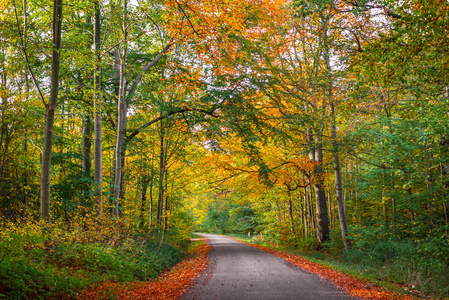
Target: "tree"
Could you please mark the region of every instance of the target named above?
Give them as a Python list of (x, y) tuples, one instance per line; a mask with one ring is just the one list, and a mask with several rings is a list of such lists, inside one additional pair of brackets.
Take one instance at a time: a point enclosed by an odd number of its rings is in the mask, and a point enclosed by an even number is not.
[(61, 47), (62, 31), (62, 6), (63, 8), (62, 0), (53, 0), (53, 45), (51, 69), (51, 82), (50, 93), (48, 102), (44, 101), (45, 109), (44, 146), (43, 147), (41, 177), (41, 219), (49, 224), (51, 223), (50, 208), (50, 193), (51, 161), (53, 141), (53, 130), (56, 106), (58, 105), (59, 77)]

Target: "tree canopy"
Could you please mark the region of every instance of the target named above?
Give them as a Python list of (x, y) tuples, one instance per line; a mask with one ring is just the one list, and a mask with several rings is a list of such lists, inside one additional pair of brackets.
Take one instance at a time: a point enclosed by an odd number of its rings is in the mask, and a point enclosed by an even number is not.
[(160, 239), (172, 232), (183, 237), (193, 230), (258, 234), (268, 240), (290, 246), (299, 246), (310, 240), (314, 248), (338, 247), (364, 249), (373, 233), (378, 239), (410, 240), (419, 254), (449, 263), (449, 125), (447, 121), (449, 104), (448, 52), (449, 6), (445, 0), (368, 1), (334, 0), (256, 0), (80, 1), (2, 0), (0, 6), (0, 218), (3, 225), (42, 221), (43, 233), (70, 227), (76, 218), (89, 216), (94, 220), (115, 220), (135, 229), (156, 234)]

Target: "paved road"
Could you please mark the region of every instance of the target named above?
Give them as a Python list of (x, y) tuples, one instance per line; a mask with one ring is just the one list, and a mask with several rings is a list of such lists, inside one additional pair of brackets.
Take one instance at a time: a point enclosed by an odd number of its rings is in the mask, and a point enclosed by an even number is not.
[(316, 276), (305, 272), (280, 258), (229, 238), (222, 236), (207, 234), (200, 234), (209, 239), (209, 244), (213, 246), (213, 250), (208, 254), (212, 264), (209, 269), (189, 292), (181, 298), (182, 300), (203, 299), (211, 299), (248, 300), (255, 299), (259, 300), (268, 299), (298, 300), (309, 299), (333, 299), (344, 300), (355, 299), (337, 290), (329, 283), (320, 279)]

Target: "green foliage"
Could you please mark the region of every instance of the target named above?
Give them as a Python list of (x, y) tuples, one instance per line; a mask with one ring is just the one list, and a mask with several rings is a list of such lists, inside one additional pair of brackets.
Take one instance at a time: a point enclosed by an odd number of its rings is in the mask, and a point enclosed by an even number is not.
[(258, 233), (258, 219), (253, 209), (249, 206), (245, 206), (233, 205), (229, 212), (229, 228), (230, 232), (238, 233), (242, 234), (246, 234), (249, 232), (254, 235)]
[(225, 233), (229, 232), (229, 229), (228, 224), (229, 218), (228, 211), (224, 211), (222, 212), (214, 210), (210, 210), (206, 218), (205, 222), (204, 227), (207, 231), (208, 232), (221, 233)]
[(297, 248), (299, 251), (310, 252), (316, 251), (318, 244), (317, 239), (314, 237), (307, 237), (309, 238), (304, 238), (299, 240), (297, 246)]
[(106, 239), (101, 243), (95, 241), (88, 230), (71, 232), (55, 230), (47, 236), (42, 236), (39, 224), (27, 223), (22, 229), (4, 226), (0, 238), (0, 297), (7, 299), (23, 299), (43, 297), (76, 298), (80, 291), (103, 281), (114, 281), (121, 282), (151, 280), (181, 260), (182, 254), (180, 250), (169, 244), (161, 241), (148, 234), (136, 233), (130, 234), (125, 227), (115, 226), (111, 229), (104, 226), (98, 229), (103, 231), (114, 230), (114, 236)]
[(124, 242), (120, 247), (114, 247), (98, 244), (88, 244), (62, 245), (55, 247), (55, 253), (50, 256), (48, 262), (60, 266), (69, 268), (82, 269), (91, 273), (103, 274), (107, 274), (107, 280), (111, 280), (120, 282), (133, 281), (137, 280), (141, 281), (153, 278), (166, 269), (178, 262), (181, 257), (180, 251), (168, 244), (149, 241), (129, 239)]
[(207, 232), (218, 233), (231, 233), (247, 235), (249, 231), (252, 235), (258, 234), (261, 228), (259, 219), (252, 207), (248, 204), (238, 204), (233, 201), (233, 199), (230, 199), (226, 202), (216, 201), (210, 205), (204, 222), (203, 227)]
[(375, 274), (375, 276), (384, 280), (406, 283), (411, 287), (425, 293), (435, 293), (441, 295), (448, 295), (449, 291), (447, 284), (449, 277), (449, 265), (442, 260), (435, 258), (435, 255), (429, 255), (430, 251), (441, 251), (440, 245), (444, 244), (443, 240), (435, 245), (430, 247), (430, 243), (424, 243), (418, 244), (409, 239), (401, 239), (391, 234), (387, 228), (383, 227), (351, 227), (349, 237), (351, 244), (351, 248), (342, 251), (337, 257), (350, 265), (356, 266), (360, 266), (360, 269), (365, 269), (367, 273)]

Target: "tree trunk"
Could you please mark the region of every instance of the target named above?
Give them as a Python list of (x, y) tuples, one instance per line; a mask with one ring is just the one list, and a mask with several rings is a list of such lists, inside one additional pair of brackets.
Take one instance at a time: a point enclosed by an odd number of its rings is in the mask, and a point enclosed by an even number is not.
[(150, 187), (149, 194), (150, 200), (149, 207), (150, 205), (149, 212), (149, 229), (151, 229), (153, 224), (153, 193), (154, 175), (154, 142), (151, 156), (151, 170)]
[[(1, 99), (2, 103), (1, 104), (1, 116), (0, 139), (0, 197), (2, 197), (4, 189), (3, 188), (3, 181), (5, 169), (6, 161), (6, 155), (8, 147), (9, 142), (8, 141), (7, 133), (6, 112), (7, 100), (2, 93)], [(1, 74), (1, 80), (2, 78), (1, 86), (2, 84), (2, 89), (6, 90), (6, 74)]]
[(162, 124), (161, 125), (160, 148), (160, 153), (161, 153), (160, 157), (159, 172), (159, 186), (158, 195), (157, 212), (156, 221), (159, 228), (161, 227), (162, 223), (163, 210), (164, 202), (164, 177), (166, 166), (166, 159), (168, 147), (168, 142), (163, 143), (165, 142), (164, 141), (165, 136), (163, 131)]
[(304, 235), (307, 239), (309, 230), (308, 214), (308, 210), (307, 191), (307, 186), (305, 186), (304, 188), (303, 203), (305, 204), (303, 204), (304, 226)]
[(317, 216), (316, 225), (316, 230), (319, 247), (329, 238), (329, 232), (328, 213), (327, 208), (326, 197), (324, 188), (324, 184), (322, 164), (322, 145), (320, 137), (316, 137), (315, 140), (316, 150), (315, 148), (313, 160), (317, 164), (314, 169), (314, 180), (313, 185), (315, 192), (316, 212)]
[(54, 0), (53, 25), (53, 48), (51, 74), (51, 84), (49, 100), (46, 106), (43, 150), (42, 157), (41, 180), (41, 197), (40, 218), (48, 224), (51, 224), (50, 208), (50, 182), (51, 160), (53, 140), (53, 130), (55, 113), (55, 109), (58, 103), (59, 79), (60, 57), (61, 44), (62, 6), (62, 0)]
[(82, 139), (83, 161), (83, 170), (85, 174), (86, 177), (90, 177), (91, 169), (91, 143), (92, 145), (91, 137), (92, 121), (91, 119), (90, 112), (86, 110), (86, 111), (83, 112), (83, 135)]
[(94, 46), (96, 62), (95, 70), (94, 83), (95, 96), (94, 103), (94, 169), (94, 196), (98, 215), (103, 215), (102, 183), (102, 117), (101, 113), (102, 107), (101, 102), (102, 98), (101, 93), (101, 60), (100, 49), (101, 45), (100, 34), (100, 1), (96, 1), (95, 4), (94, 33)]
[(329, 106), (331, 121), (332, 150), (333, 162), (335, 181), (337, 202), (341, 233), (343, 241), (344, 247), (347, 248), (350, 246), (346, 235), (348, 230), (346, 216), (345, 206), (343, 201), (342, 184), (341, 171), (339, 155), (339, 150), (337, 140), (337, 135), (335, 121), (334, 105), (330, 101)]
[[(113, 213), (117, 218), (119, 215), (119, 200), (122, 194), (122, 169), (124, 160), (126, 143), (124, 135), (126, 130), (126, 118), (128, 109), (126, 101), (121, 95), (119, 98), (119, 114), (117, 122), (116, 137), (116, 144), (114, 153), (115, 155), (115, 169), (114, 173), (113, 200)], [(124, 73), (124, 66), (120, 70)]]
[(128, 100), (126, 97), (126, 72), (127, 50), (127, 32), (126, 19), (127, 3), (125, 0), (124, 5), (124, 13), (122, 25), (124, 46), (123, 45), (123, 50), (120, 56), (120, 67), (119, 90), (117, 109), (116, 139), (115, 154), (114, 188), (113, 197), (113, 215), (119, 218), (119, 200), (121, 196), (122, 184), (122, 169), (125, 152), (125, 136), (127, 119), (128, 105)]
[(140, 218), (139, 216), (140, 222), (139, 226), (142, 227), (144, 227), (145, 221), (144, 214), (146, 210), (146, 200), (147, 190), (149, 182), (149, 178), (145, 175), (143, 177), (142, 184), (141, 201)]
[[(165, 204), (164, 223), (164, 231), (168, 229), (168, 215), (169, 209), (168, 204), (169, 200), (168, 185), (168, 171), (166, 167), (165, 170), (165, 190), (164, 188), (165, 194)], [(166, 158), (165, 160), (165, 166), (166, 164)]]
[[(24, 206), (22, 215), (23, 221), (25, 224), (27, 216), (28, 196), (28, 165), (29, 164), (25, 163), (25, 169), (23, 183), (24, 188), (23, 197), (23, 204)], [(23, 16), (24, 22), (23, 29), (24, 43), (24, 47), (26, 50), (27, 31), (27, 1), (23, 0)], [(26, 100), (30, 99), (29, 98), (29, 84), (28, 77), (26, 69), (24, 73)], [(23, 145), (23, 152), (26, 153), (28, 152), (28, 142), (27, 129), (25, 129), (25, 135)], [(1, 188), (1, 180), (0, 182), (0, 190)]]
[(338, 209), (341, 233), (345, 249), (349, 247), (349, 242), (346, 237), (347, 231), (347, 225), (345, 207), (343, 201), (342, 186), (341, 171), (339, 155), (339, 149), (337, 141), (336, 119), (335, 112), (333, 92), (333, 88), (332, 67), (330, 61), (330, 54), (328, 36), (328, 25), (329, 19), (322, 17), (321, 21), (323, 29), (323, 41), (324, 49), (323, 54), (326, 67), (325, 73), (326, 71), (327, 83), (328, 85), (327, 90), (329, 105), (330, 127), (331, 131), (333, 164), (335, 180), (336, 194)]

